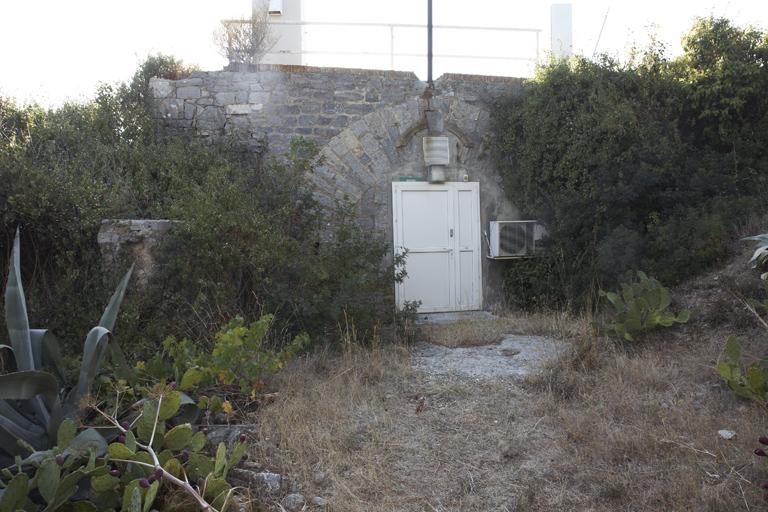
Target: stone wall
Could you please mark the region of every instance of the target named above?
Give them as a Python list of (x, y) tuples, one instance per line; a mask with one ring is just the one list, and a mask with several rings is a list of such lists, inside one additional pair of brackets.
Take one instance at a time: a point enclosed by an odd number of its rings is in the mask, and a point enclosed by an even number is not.
[(103, 261), (107, 268), (112, 268), (119, 272), (124, 272), (127, 265), (134, 263), (133, 279), (137, 282), (139, 287), (145, 287), (148, 281), (158, 270), (158, 257), (162, 251), (167, 249), (166, 240), (175, 223), (167, 220), (103, 220), (98, 235), (98, 239)]
[[(322, 146), (367, 114), (424, 97), (428, 85), (410, 72), (386, 71), (275, 65), (260, 65), (257, 72), (195, 71), (183, 80), (150, 79), (150, 88), (156, 103), (155, 116), (167, 131), (192, 130), (215, 143), (226, 135), (250, 142), (258, 151), (266, 141), (273, 153), (282, 153), (289, 145), (291, 138), (298, 136), (313, 137)], [(431, 94), (460, 97), (468, 101), (485, 101), (520, 90), (523, 80), (495, 77), (479, 77), (453, 74), (439, 77)]]
[[(307, 179), (315, 185), (316, 197), (324, 206), (331, 207), (335, 199), (347, 198), (356, 205), (359, 225), (386, 234), (392, 241), (392, 182), (404, 177), (428, 179), (421, 142), (425, 136), (448, 136), (451, 162), (446, 169), (447, 181), (465, 180), (479, 183), (482, 225), (487, 226), (489, 221), (519, 219), (519, 212), (509, 200), (492, 160), (484, 157), (483, 146), (490, 125), (492, 102), (496, 98), (517, 94), (522, 90), (522, 79), (449, 74), (439, 77), (431, 88), (410, 72), (399, 72), (270, 65), (260, 65), (255, 72), (195, 72), (188, 78), (176, 81), (151, 79), (150, 86), (156, 101), (156, 117), (166, 130), (188, 130), (215, 143), (228, 136), (247, 142), (261, 153), (266, 142), (270, 153), (279, 154), (287, 149), (292, 138), (302, 136), (317, 139), (324, 160)], [(483, 258), (485, 304), (491, 304), (500, 293), (500, 263)], [(485, 255), (488, 249), (484, 239), (482, 250)]]

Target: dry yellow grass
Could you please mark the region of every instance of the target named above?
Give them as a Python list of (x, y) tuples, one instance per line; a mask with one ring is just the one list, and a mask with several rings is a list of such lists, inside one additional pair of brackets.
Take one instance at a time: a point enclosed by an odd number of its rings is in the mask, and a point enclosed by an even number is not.
[[(744, 320), (739, 327), (721, 325), (713, 336), (706, 313), (691, 324), (653, 334), (642, 343), (623, 348), (592, 336), (586, 318), (573, 319), (563, 315), (510, 315), (484, 326), (469, 324), (459, 326), (461, 344), (503, 333), (557, 336), (570, 342), (571, 349), (524, 381), (478, 381), (460, 376), (438, 377), (413, 371), (408, 347), (392, 343), (363, 349), (351, 341), (340, 353), (322, 352), (295, 360), (273, 381), (280, 399), (254, 413), (248, 420), (259, 427), (260, 440), (254, 448), (255, 458), (268, 469), (289, 476), (298, 492), (327, 499), (333, 511), (406, 511), (571, 510), (575, 511), (658, 510), (724, 511), (761, 509), (765, 506), (759, 483), (768, 479), (764, 462), (752, 453), (766, 426), (766, 407), (737, 398), (723, 386), (710, 359), (721, 357), (727, 331), (739, 334), (755, 357), (766, 352), (765, 333)], [(736, 437), (725, 441), (717, 433), (723, 429), (736, 431)], [(690, 291), (679, 301), (695, 301), (699, 294)], [(279, 499), (261, 495), (265, 503)], [(428, 335), (441, 336), (438, 329)]]

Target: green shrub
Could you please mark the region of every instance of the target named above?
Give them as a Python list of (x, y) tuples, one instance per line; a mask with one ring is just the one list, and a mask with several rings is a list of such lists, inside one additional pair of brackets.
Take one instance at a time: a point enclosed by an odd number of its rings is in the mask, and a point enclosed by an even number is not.
[[(659, 45), (652, 46), (624, 65), (607, 57), (549, 61), (540, 67), (519, 96), (498, 102), (494, 111), (492, 148), (511, 197), (526, 217), (535, 218), (545, 225), (550, 236), (544, 242), (554, 263), (561, 258), (566, 264), (551, 266), (556, 276), (533, 276), (532, 287), (567, 292), (558, 302), (583, 307), (591, 304), (595, 281), (605, 288), (615, 286), (643, 267), (671, 284), (709, 269), (726, 257), (725, 232), (741, 215), (760, 208), (759, 198), (768, 166), (768, 102), (760, 92), (768, 86), (768, 43), (761, 32), (736, 27), (723, 19), (697, 19), (685, 43), (686, 55), (668, 61)], [(526, 278), (524, 269), (511, 270), (510, 281)], [(576, 284), (567, 287), (551, 283)]]
[[(143, 365), (150, 377), (162, 381), (169, 379), (179, 383), (179, 390), (190, 389), (200, 384), (210, 390), (231, 387), (253, 400), (259, 390), (266, 387), (274, 374), (308, 344), (310, 338), (305, 334), (298, 335), (277, 352), (267, 347), (267, 337), (273, 318), (270, 314), (246, 327), (242, 316), (233, 319), (217, 333), (215, 344), (210, 352), (204, 344), (192, 342), (188, 338), (178, 342), (175, 337), (168, 337), (163, 343), (164, 352), (158, 353)], [(204, 392), (199, 402), (200, 407), (214, 413), (221, 412), (223, 392)]]
[[(25, 232), (22, 268), (26, 278), (30, 320), (64, 334), (63, 352), (73, 354), (106, 296), (102, 284), (114, 278), (104, 273), (96, 235), (103, 219), (116, 218), (176, 219), (183, 221), (172, 236), (161, 271), (144, 295), (127, 295), (119, 320), (123, 349), (133, 356), (153, 352), (169, 332), (198, 341), (211, 340), (223, 322), (241, 315), (247, 325), (267, 314), (275, 315), (280, 341), (307, 331), (316, 343), (330, 339), (347, 315), (359, 328), (370, 333), (382, 317), (392, 317), (391, 286), (401, 275), (402, 259), (383, 266), (390, 249), (383, 237), (361, 229), (354, 222), (354, 208), (344, 201), (326, 210), (314, 198), (306, 176), (319, 163), (315, 141), (296, 139), (287, 153), (264, 163), (249, 145), (232, 140), (210, 146), (193, 136), (160, 135), (148, 110), (146, 90), (149, 77), (159, 75), (175, 79), (185, 68), (169, 57), (156, 56), (143, 64), (130, 84), (101, 87), (93, 101), (46, 111), (34, 105), (22, 108), (0, 98), (0, 206), (4, 220), (0, 236), (0, 270), (6, 271), (14, 231), (20, 225)], [(8, 343), (2, 330), (0, 343)]]
[(699, 310), (690, 311), (684, 310), (677, 315), (668, 311), (664, 311), (671, 303), (670, 291), (665, 288), (654, 278), (648, 278), (643, 272), (638, 271), (639, 282), (632, 284), (622, 283), (622, 295), (599, 290), (599, 295), (608, 299), (611, 311), (608, 318), (602, 323), (596, 322), (590, 322), (597, 336), (605, 336), (633, 342), (641, 331), (659, 326), (669, 327), (677, 323), (686, 323), (692, 315), (698, 314)]

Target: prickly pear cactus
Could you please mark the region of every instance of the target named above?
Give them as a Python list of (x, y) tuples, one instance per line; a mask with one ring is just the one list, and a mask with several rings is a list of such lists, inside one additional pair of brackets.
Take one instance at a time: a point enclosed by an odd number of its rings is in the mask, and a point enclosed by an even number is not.
[(605, 336), (634, 342), (636, 335), (641, 331), (659, 326), (668, 327), (678, 323), (687, 323), (691, 316), (699, 313), (698, 309), (691, 311), (683, 310), (678, 315), (664, 310), (671, 304), (671, 297), (668, 289), (663, 287), (656, 279), (647, 277), (642, 271), (637, 271), (639, 283), (630, 284), (622, 283), (622, 291), (621, 295), (611, 292), (599, 291), (599, 295), (606, 298), (610, 304), (612, 311), (603, 323), (593, 322), (591, 324), (597, 336)]
[[(91, 498), (99, 505), (99, 509), (120, 508), (124, 511), (151, 512), (161, 486), (181, 486), (193, 495), (199, 507), (205, 510), (222, 510), (232, 498), (233, 489), (225, 480), (228, 471), (235, 465), (247, 459), (245, 437), (241, 435), (241, 442), (228, 458), (224, 443), (220, 444), (214, 459), (201, 452), (206, 443), (206, 434), (203, 430), (194, 433), (190, 424), (184, 423), (168, 429), (165, 421), (174, 417), (179, 410), (182, 398), (173, 384), (162, 391), (159, 401), (144, 401), (140, 415), (131, 422), (126, 421), (119, 425), (122, 435), (108, 447), (108, 464), (109, 472), (91, 480)], [(191, 488), (190, 482), (205, 481), (202, 492)], [(166, 501), (165, 506), (174, 505)], [(173, 502), (175, 495), (169, 498)]]

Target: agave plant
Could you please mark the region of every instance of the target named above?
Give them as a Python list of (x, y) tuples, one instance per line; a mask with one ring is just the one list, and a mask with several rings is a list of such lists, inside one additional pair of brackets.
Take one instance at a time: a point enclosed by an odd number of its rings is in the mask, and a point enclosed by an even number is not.
[[(90, 392), (95, 375), (99, 368), (108, 344), (126, 377), (130, 379), (128, 364), (111, 332), (131, 274), (132, 268), (125, 275), (111, 299), (98, 325), (89, 332), (85, 341), (80, 374), (77, 383), (67, 395), (59, 391), (67, 389), (66, 373), (62, 366), (58, 340), (47, 330), (29, 328), (25, 299), (20, 277), (19, 234), (17, 229), (10, 263), (5, 298), (5, 311), (11, 346), (0, 345), (0, 348), (11, 349), (18, 371), (0, 376), (0, 468), (8, 467), (19, 457), (28, 456), (21, 464), (25, 469), (31, 467), (32, 462), (50, 456), (49, 450), (56, 445), (58, 431), (63, 419), (77, 417), (82, 398)], [(68, 449), (69, 453), (83, 456), (96, 442), (100, 456), (107, 451), (107, 442), (95, 429), (86, 429), (76, 436)], [(43, 370), (43, 361), (47, 364), (53, 374)], [(28, 457), (31, 449), (35, 453)]]

